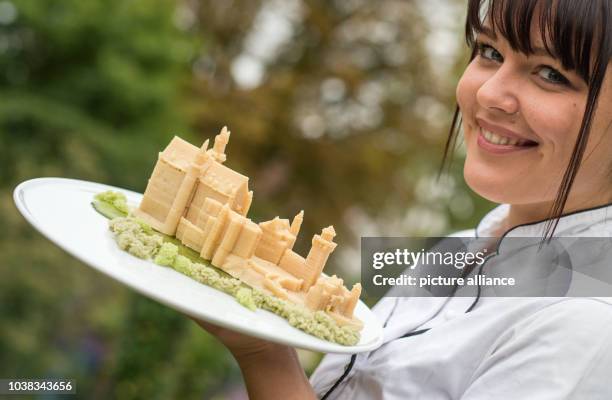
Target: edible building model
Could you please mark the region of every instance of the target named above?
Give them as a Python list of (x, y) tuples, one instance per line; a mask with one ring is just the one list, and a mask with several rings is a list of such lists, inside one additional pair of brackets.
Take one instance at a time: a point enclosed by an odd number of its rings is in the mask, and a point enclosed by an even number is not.
[(355, 284), (349, 292), (339, 277), (322, 275), (326, 261), (337, 245), (333, 240), (335, 232), (332, 226), (323, 229), (320, 235), (314, 235), (311, 248), (305, 258), (292, 250), (303, 219), (303, 211), (297, 214), (290, 224), (288, 219), (277, 218), (257, 224), (247, 217), (254, 193), (247, 188), (249, 178), (223, 165), (226, 159), (225, 150), (231, 133), (224, 127), (219, 135), (215, 136), (214, 146), (209, 150), (207, 139), (200, 149), (178, 137), (174, 137), (164, 151), (160, 153), (139, 208), (134, 211), (134, 215), (140, 218), (162, 233), (175, 236), (185, 245), (200, 253), (202, 257), (234, 277), (253, 287), (294, 303), (304, 305), (313, 311), (324, 310), (340, 325), (361, 327), (361, 322), (352, 316), (361, 292), (361, 284)]

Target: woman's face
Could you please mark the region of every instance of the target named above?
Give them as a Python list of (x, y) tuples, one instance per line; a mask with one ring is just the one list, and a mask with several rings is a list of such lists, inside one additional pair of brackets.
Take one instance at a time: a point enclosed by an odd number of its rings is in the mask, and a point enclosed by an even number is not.
[[(587, 85), (575, 72), (564, 70), (559, 62), (543, 50), (529, 56), (513, 51), (508, 42), (499, 34), (496, 39), (492, 32), (478, 34), (477, 40), (477, 55), (464, 72), (457, 88), (457, 100), (462, 113), (464, 134), (467, 153), (464, 169), (465, 180), (475, 192), (494, 202), (539, 207), (545, 215), (556, 195), (576, 141), (584, 112), (588, 90)], [(612, 196), (612, 73), (609, 65), (583, 160), (568, 200), (566, 211), (597, 205), (609, 201)], [(544, 47), (535, 26), (532, 42), (537, 49)]]

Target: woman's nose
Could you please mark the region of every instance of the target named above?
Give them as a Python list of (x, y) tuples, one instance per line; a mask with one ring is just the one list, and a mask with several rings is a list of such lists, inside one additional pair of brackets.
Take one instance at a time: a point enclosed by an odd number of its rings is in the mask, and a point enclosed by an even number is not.
[(520, 105), (517, 96), (517, 90), (519, 90), (517, 79), (513, 77), (510, 69), (502, 65), (481, 85), (476, 94), (477, 102), (484, 108), (490, 110), (497, 110), (509, 115), (515, 114), (519, 111)]

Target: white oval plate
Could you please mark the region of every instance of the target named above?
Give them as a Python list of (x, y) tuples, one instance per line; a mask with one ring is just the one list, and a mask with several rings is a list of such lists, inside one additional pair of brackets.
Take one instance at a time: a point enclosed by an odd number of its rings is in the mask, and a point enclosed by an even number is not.
[(323, 340), (303, 332), (293, 327), (284, 319), (270, 312), (259, 309), (254, 312), (242, 306), (231, 296), (191, 279), (171, 269), (135, 257), (121, 250), (117, 245), (108, 227), (107, 219), (94, 210), (91, 204), (94, 195), (105, 190), (115, 190), (125, 194), (129, 204), (134, 206), (140, 203), (141, 194), (120, 188), (86, 181), (58, 178), (39, 178), (23, 182), (14, 190), (14, 200), (17, 207), (29, 223), (55, 244), (84, 263), (149, 297), (190, 316), (200, 319), (253, 336), (295, 347), (327, 353), (354, 353), (370, 351), (380, 346), (382, 342), (382, 327), (374, 314), (360, 300), (354, 313), (364, 324), (359, 343), (354, 346), (344, 346)]

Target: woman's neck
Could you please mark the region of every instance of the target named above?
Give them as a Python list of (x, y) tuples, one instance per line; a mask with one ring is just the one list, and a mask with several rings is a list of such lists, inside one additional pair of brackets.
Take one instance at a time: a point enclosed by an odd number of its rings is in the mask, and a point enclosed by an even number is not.
[(510, 205), (508, 214), (502, 223), (504, 232), (513, 227), (520, 225), (541, 221), (547, 218), (552, 203), (541, 203), (539, 204), (515, 205)]
[[(505, 232), (514, 227), (521, 225), (543, 221), (548, 218), (553, 202), (541, 202), (543, 203), (525, 204), (518, 204), (510, 205), (508, 214), (504, 219), (495, 233), (500, 236)], [(611, 198), (609, 194), (606, 196), (594, 196), (590, 199), (579, 201), (569, 198), (563, 211), (563, 215), (573, 212), (587, 209), (607, 204), (611, 202)]]

